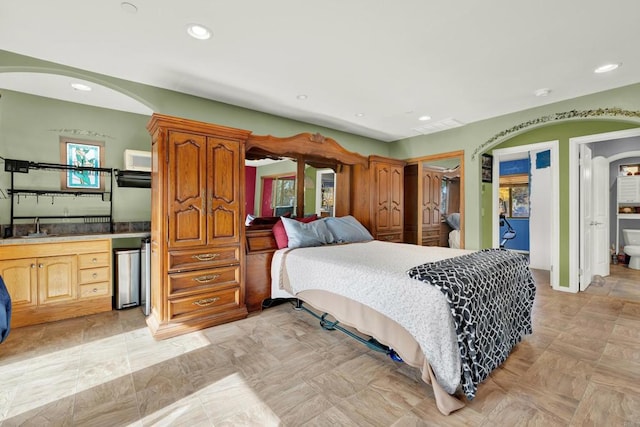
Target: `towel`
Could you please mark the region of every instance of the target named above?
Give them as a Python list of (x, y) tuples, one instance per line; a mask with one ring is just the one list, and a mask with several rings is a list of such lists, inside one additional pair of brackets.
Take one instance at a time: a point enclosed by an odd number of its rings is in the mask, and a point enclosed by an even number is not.
[(11, 302), (11, 298), (6, 287), (1, 275), (0, 277), (0, 343), (2, 343), (7, 337), (10, 331), (11, 310), (12, 310)]

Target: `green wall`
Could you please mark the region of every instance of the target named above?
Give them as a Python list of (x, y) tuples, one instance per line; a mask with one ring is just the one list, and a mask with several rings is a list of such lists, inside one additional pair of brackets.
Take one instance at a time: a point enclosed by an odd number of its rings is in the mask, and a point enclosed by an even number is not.
[[(482, 214), (482, 207), (488, 215), (491, 207), (486, 198), (487, 192), (480, 180), (480, 154), (504, 143), (523, 144), (548, 140), (567, 141), (569, 137), (640, 126), (640, 83), (581, 97), (560, 101), (513, 113), (468, 124), (451, 130), (407, 138), (390, 144), (336, 130), (229, 105), (167, 90), (106, 76), (6, 52), (0, 51), (0, 72), (14, 71), (45, 72), (73, 76), (104, 85), (138, 100), (156, 112), (249, 130), (258, 135), (290, 136), (302, 132), (319, 132), (336, 140), (347, 149), (364, 155), (375, 154), (403, 159), (414, 158), (464, 149), (465, 187), (465, 243), (467, 248), (478, 249), (487, 245), (487, 238), (491, 233)], [(59, 136), (47, 129), (74, 128), (89, 129), (117, 137), (111, 142), (107, 142), (107, 152), (117, 166), (121, 151), (128, 141), (137, 148), (140, 138), (150, 141), (144, 129), (147, 117), (125, 113), (115, 113), (84, 106), (77, 107), (58, 102), (54, 106), (48, 101), (27, 99), (3, 90), (0, 102), (0, 155), (7, 157), (39, 156), (58, 159), (57, 148), (53, 148)], [(631, 112), (626, 117), (610, 115), (593, 121), (586, 112), (585, 117), (568, 120), (551, 120), (544, 124), (541, 119), (559, 113), (574, 111), (589, 111), (614, 107)], [(148, 203), (137, 203), (147, 209), (144, 213), (133, 203), (116, 207), (115, 217), (119, 220), (133, 220), (140, 216), (148, 216)], [(566, 168), (567, 148), (564, 142), (561, 148), (561, 188), (566, 191)], [(568, 222), (567, 204), (561, 205), (561, 233), (565, 233)], [(562, 245), (562, 259), (567, 260), (567, 242)], [(40, 147), (45, 136), (47, 148)], [(564, 284), (567, 273), (563, 272), (561, 277)], [(552, 101), (552, 96), (539, 101)], [(7, 212), (5, 203), (0, 209)], [(129, 129), (130, 125), (136, 127), (136, 131)], [(23, 144), (19, 148), (12, 144)], [(3, 181), (2, 188), (8, 187)]]
[[(68, 136), (80, 139), (103, 140), (99, 137), (86, 137), (56, 129), (77, 129), (108, 135), (105, 140), (106, 150), (106, 167), (122, 168), (124, 148), (150, 151), (150, 138), (146, 130), (147, 116), (61, 101), (0, 89), (0, 156), (13, 159), (60, 163), (59, 136)], [(389, 147), (386, 143), (336, 130), (280, 117), (180, 93), (85, 71), (0, 50), (0, 72), (40, 72), (70, 76), (97, 83), (128, 95), (159, 113), (249, 130), (258, 135), (289, 136), (304, 132), (318, 133), (336, 140), (347, 149), (366, 155), (372, 154), (389, 155)], [(144, 189), (116, 188), (114, 192), (114, 220), (119, 221), (150, 220), (150, 192)], [(10, 203), (0, 199), (0, 224), (9, 223)], [(0, 189), (6, 190), (9, 186), (9, 173), (0, 173)], [(80, 201), (73, 209), (92, 209), (94, 205)], [(59, 214), (60, 203), (48, 208), (52, 214)]]
[[(89, 106), (3, 90), (0, 100), (0, 157), (36, 162), (61, 163), (60, 137), (64, 136), (87, 141), (104, 141), (105, 167), (124, 169), (124, 149), (150, 150), (150, 139), (145, 127), (150, 117)], [(52, 204), (52, 199), (31, 197), (27, 199), (22, 198), (19, 205), (15, 204), (16, 215), (63, 215), (65, 211), (71, 214), (108, 213), (108, 206), (94, 198), (56, 198)], [(114, 185), (113, 193), (114, 221), (148, 221), (150, 217), (150, 190), (137, 188), (120, 188)], [(32, 189), (59, 189), (60, 172), (31, 170), (28, 174), (15, 174), (15, 186)], [(3, 198), (0, 202), (0, 223), (6, 224), (10, 223), (10, 201)], [(0, 172), (0, 188), (4, 191), (10, 187), (10, 174), (3, 172), (4, 166)]]
[[(559, 201), (560, 223), (559, 237), (560, 241), (559, 248), (560, 259), (559, 272), (559, 286), (569, 287), (569, 152), (569, 139), (577, 137), (627, 129), (636, 127), (632, 124), (616, 121), (592, 120), (586, 120), (578, 122), (574, 121), (550, 125), (529, 131), (509, 139), (492, 148), (489, 153), (495, 149), (501, 149), (557, 140), (559, 144)], [(492, 201), (491, 184), (483, 183), (481, 194), (482, 218), (481, 227), (483, 231), (481, 244), (484, 248), (492, 246), (492, 235), (494, 225), (492, 221)]]

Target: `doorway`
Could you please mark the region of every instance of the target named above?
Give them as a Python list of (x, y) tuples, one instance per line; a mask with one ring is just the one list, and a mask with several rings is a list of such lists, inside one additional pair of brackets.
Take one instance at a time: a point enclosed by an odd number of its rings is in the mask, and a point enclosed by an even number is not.
[[(635, 138), (640, 136), (640, 129), (631, 129), (618, 131), (572, 138), (569, 139), (569, 231), (569, 291), (576, 292), (586, 289), (592, 280), (595, 256), (590, 256), (584, 248), (588, 236), (585, 232), (590, 229), (586, 226), (580, 227), (581, 221), (585, 223), (585, 218), (581, 213), (579, 196), (587, 183), (583, 175), (580, 163), (580, 152), (585, 152), (588, 144), (605, 142), (618, 141), (628, 138)], [(623, 154), (629, 157), (640, 155), (640, 151), (636, 152), (631, 151)], [(607, 163), (623, 157), (616, 155), (607, 158)], [(601, 250), (608, 248), (608, 241), (606, 247), (602, 243), (598, 244)], [(601, 221), (593, 220), (594, 224)]]
[(500, 168), (501, 162), (522, 158), (529, 159), (530, 166), (527, 172), (530, 191), (529, 202), (533, 207), (530, 216), (527, 205), (527, 232), (532, 229), (536, 232), (530, 232), (529, 253), (531, 267), (549, 271), (551, 286), (556, 290), (559, 284), (559, 228), (559, 193), (558, 140), (502, 149), (493, 150), (492, 203), (492, 247), (499, 248), (501, 239), (500, 220), (501, 206), (504, 211), (504, 203), (501, 204)]
[(464, 248), (464, 150), (406, 160), (407, 164), (404, 169), (404, 231), (403, 242), (412, 244)]

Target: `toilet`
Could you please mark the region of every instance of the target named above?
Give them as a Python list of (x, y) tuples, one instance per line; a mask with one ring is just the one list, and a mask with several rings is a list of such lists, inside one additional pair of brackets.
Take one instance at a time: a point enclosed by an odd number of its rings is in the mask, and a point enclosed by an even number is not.
[(630, 256), (628, 267), (632, 269), (640, 270), (640, 229), (623, 229), (623, 236), (625, 243), (623, 250), (626, 255)]

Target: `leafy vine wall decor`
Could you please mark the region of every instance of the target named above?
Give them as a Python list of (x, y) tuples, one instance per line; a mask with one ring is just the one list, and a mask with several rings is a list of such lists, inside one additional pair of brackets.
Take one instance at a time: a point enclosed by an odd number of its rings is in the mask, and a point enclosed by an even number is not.
[(504, 137), (529, 127), (550, 122), (578, 118), (590, 118), (607, 116), (640, 119), (640, 111), (626, 110), (616, 107), (610, 108), (603, 108), (588, 110), (573, 110), (559, 113), (555, 113), (537, 118), (524, 122), (502, 131), (492, 137), (477, 147), (472, 154), (472, 160), (475, 160), (478, 154), (498, 140)]

